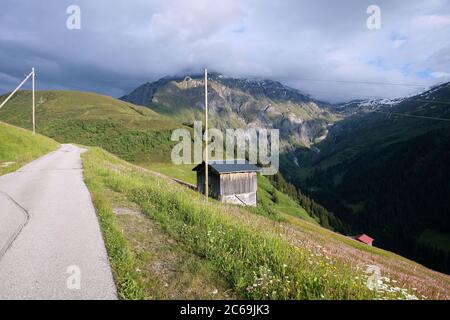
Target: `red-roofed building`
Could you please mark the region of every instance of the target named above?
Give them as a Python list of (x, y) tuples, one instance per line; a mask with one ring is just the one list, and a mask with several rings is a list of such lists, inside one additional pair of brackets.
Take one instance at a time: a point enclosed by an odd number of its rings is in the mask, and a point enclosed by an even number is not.
[(372, 246), (373, 244), (374, 239), (370, 237), (365, 234), (361, 234), (354, 237), (352, 238), (367, 245)]

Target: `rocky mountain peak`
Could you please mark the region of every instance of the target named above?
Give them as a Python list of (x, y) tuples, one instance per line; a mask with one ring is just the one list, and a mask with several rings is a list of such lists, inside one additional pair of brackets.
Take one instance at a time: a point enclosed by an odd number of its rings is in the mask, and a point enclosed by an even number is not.
[[(210, 73), (208, 77), (210, 110), (212, 124), (219, 128), (248, 128), (255, 127), (280, 129), (280, 135), (285, 145), (297, 145), (310, 146), (326, 137), (327, 127), (338, 119), (329, 110), (328, 105), (313, 99), (296, 89), (288, 87), (277, 81), (266, 79), (256, 79), (234, 78), (218, 73)], [(121, 99), (128, 102), (143, 105), (187, 123), (203, 118), (204, 102), (203, 92), (204, 80), (204, 74), (194, 74), (172, 77), (166, 77), (151, 83), (145, 83)]]

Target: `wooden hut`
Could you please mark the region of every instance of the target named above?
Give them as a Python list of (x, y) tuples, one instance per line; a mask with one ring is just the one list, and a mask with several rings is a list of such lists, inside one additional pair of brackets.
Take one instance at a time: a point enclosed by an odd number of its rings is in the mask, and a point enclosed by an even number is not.
[(355, 236), (352, 238), (362, 243), (366, 244), (370, 246), (373, 246), (373, 243), (374, 239), (365, 234), (362, 234)]
[[(208, 162), (208, 182), (209, 196), (222, 202), (250, 206), (257, 206), (257, 173), (260, 172), (260, 168), (246, 161), (236, 160), (238, 161), (212, 161)], [(205, 193), (205, 163), (201, 163), (192, 170), (197, 172), (197, 188), (199, 192)]]

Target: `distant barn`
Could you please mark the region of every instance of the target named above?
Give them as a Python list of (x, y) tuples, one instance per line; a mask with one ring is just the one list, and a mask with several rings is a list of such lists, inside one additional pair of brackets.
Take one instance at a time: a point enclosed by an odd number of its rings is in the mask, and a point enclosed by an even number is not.
[(363, 234), (355, 236), (352, 238), (360, 242), (361, 242), (370, 246), (374, 245), (373, 244), (374, 239), (365, 234)]
[[(208, 162), (208, 182), (209, 196), (222, 202), (250, 206), (257, 206), (257, 173), (260, 172), (260, 168), (246, 161), (212, 161)], [(197, 188), (199, 192), (205, 193), (205, 163), (201, 163), (192, 170), (197, 172)]]

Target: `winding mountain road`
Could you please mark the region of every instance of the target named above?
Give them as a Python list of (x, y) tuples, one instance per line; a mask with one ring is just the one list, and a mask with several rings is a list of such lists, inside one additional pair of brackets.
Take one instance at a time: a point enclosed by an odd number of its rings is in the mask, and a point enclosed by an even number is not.
[(59, 149), (32, 162), (15, 172), (0, 177), (0, 299), (117, 299), (116, 290), (96, 214), (88, 191), (83, 181), (80, 155), (84, 150), (72, 145), (62, 145)]

